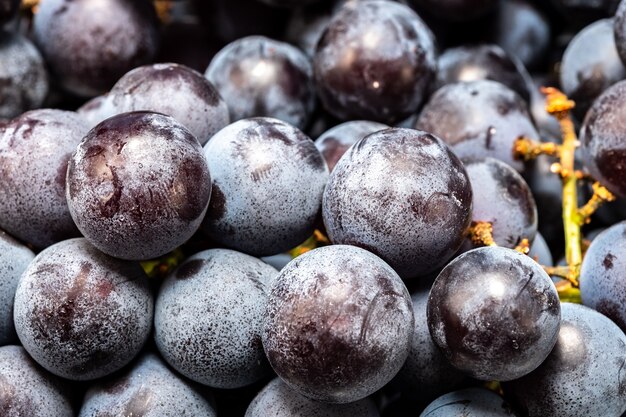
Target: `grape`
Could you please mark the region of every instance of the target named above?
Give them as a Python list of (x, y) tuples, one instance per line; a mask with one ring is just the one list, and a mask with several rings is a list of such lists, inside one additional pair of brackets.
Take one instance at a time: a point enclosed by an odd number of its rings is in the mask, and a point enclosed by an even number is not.
[(522, 135), (538, 141), (539, 136), (532, 122), (525, 103), (516, 93), (502, 84), (493, 81), (481, 80), (469, 82), (460, 82), (446, 85), (438, 90), (425, 105), (414, 128), (429, 132), (441, 138), (460, 157), (493, 157), (506, 163), (521, 172), (525, 169), (523, 162), (513, 159), (513, 142)]
[(92, 97), (106, 91), (124, 74), (133, 68), (150, 62), (155, 56), (159, 40), (158, 23), (153, 3), (147, 0), (44, 0), (39, 6), (33, 22), (35, 38), (51, 70), (65, 89), (74, 94), (86, 97)]
[(547, 359), (535, 371), (524, 377), (504, 385), (505, 394), (524, 415), (538, 416), (579, 417), (595, 417), (618, 416), (626, 410), (626, 374), (622, 371), (626, 360), (626, 335), (609, 319), (596, 311), (577, 304), (562, 303), (562, 319), (557, 343)]
[(146, 277), (138, 264), (114, 259), (98, 251), (83, 238), (76, 238), (58, 243), (40, 252), (21, 277), (15, 294), (14, 320), (18, 336), (24, 347), (37, 362), (52, 373), (72, 380), (86, 380), (98, 378), (116, 371), (128, 363), (139, 351), (148, 337), (151, 328), (153, 313), (153, 301), (148, 289)]
[(57, 110), (40, 109), (28, 112), (0, 127), (0, 213), (0, 227), (16, 237), (40, 249), (62, 240), (80, 235), (70, 215), (65, 196), (66, 174), (69, 159), (89, 128), (77, 113)]
[(185, 242), (199, 227), (208, 206), (211, 189), (209, 170), (199, 142), (188, 130), (169, 116), (148, 112), (133, 112), (119, 115), (106, 120), (92, 129), (83, 140), (71, 158), (68, 168), (66, 193), (70, 212), (79, 229), (92, 244), (109, 255), (124, 259), (146, 259), (163, 255)]
[(191, 384), (174, 373), (154, 354), (145, 354), (125, 373), (109, 381), (98, 383), (90, 387), (86, 394), (79, 417), (120, 416), (139, 417), (182, 416), (217, 417), (216, 413), (209, 403)]
[(366, 397), (386, 384), (399, 370), (407, 357), (414, 326), (413, 314), (409, 293), (399, 277), (382, 259), (360, 248), (344, 245), (334, 245), (315, 249), (296, 258), (283, 269), (273, 283), (269, 297), (262, 335), (263, 346), (271, 365), (281, 379), (299, 393), (312, 399), (332, 403), (344, 403), (356, 401)]
[(364, 137), (371, 133), (388, 128), (390, 127), (380, 123), (368, 121), (352, 121), (343, 123), (328, 130), (321, 135), (314, 143), (324, 158), (331, 172), (336, 164), (346, 151), (355, 143)]
[(549, 246), (539, 231), (535, 236), (535, 238), (532, 243), (529, 250), (528, 256), (536, 260), (540, 265), (551, 266), (554, 264), (553, 258)]
[[(13, 321), (13, 310), (15, 293), (19, 279), (30, 263), (34, 259), (35, 255), (32, 251), (18, 242), (1, 230), (0, 231), (0, 347), (15, 342), (17, 338)], [(0, 381), (0, 392), (2, 391)]]
[(0, 348), (0, 412), (3, 417), (70, 417), (74, 415), (67, 393), (67, 388), (60, 380), (39, 367), (28, 355), (21, 346), (5, 346)]
[(425, 132), (409, 129), (393, 128), (371, 134), (362, 139), (347, 152), (335, 167), (324, 192), (322, 208), (324, 224), (331, 242), (360, 246), (378, 255), (391, 265), (403, 278), (412, 278), (427, 274), (445, 264), (454, 254), (462, 242), (470, 222), (472, 193), (469, 179), (461, 162), (441, 140)]
[(626, 155), (625, 135), (626, 129), (626, 81), (621, 81), (608, 88), (594, 102), (586, 116), (580, 131), (580, 137), (583, 160), (586, 167), (594, 178), (599, 181), (612, 192), (622, 197), (626, 196), (626, 166), (624, 162)]
[(482, 44), (473, 46), (464, 46), (448, 49), (439, 57), (437, 76), (434, 89), (450, 84), (462, 81), (467, 82), (485, 80), (495, 81), (503, 84), (514, 91), (526, 101), (530, 102), (530, 77), (521, 63), (515, 58), (509, 55), (499, 46), (491, 44)]
[(214, 249), (198, 253), (188, 259), (164, 282), (157, 299), (155, 315), (155, 339), (160, 352), (168, 363), (185, 376), (200, 383), (219, 388), (238, 388), (255, 382), (267, 374), (269, 370), (261, 343), (261, 332), (263, 316), (267, 301), (266, 289), (278, 273), (274, 268), (251, 256), (225, 249)]
[(410, 0), (415, 4), (424, 8), (436, 16), (449, 21), (458, 21), (471, 20), (484, 15), (495, 8), (498, 3), (498, 0)]
[(563, 56), (560, 68), (560, 84), (565, 94), (577, 104), (573, 112), (578, 118), (582, 119), (596, 98), (610, 86), (626, 77), (626, 70), (620, 59), (615, 46), (613, 31), (613, 19), (605, 19), (593, 23), (578, 33), (574, 39), (570, 42)]
[(310, 400), (294, 391), (278, 378), (275, 378), (258, 394), (249, 406), (244, 417), (264, 417), (268, 416), (277, 417), (378, 417), (380, 416), (372, 400), (367, 398), (359, 401), (347, 404), (327, 404)]
[(110, 94), (112, 104), (116, 114), (133, 111), (144, 110), (162, 113), (171, 116), (188, 129), (197, 138), (201, 145), (205, 144), (214, 134), (229, 123), (228, 108), (213, 85), (201, 74), (185, 66), (176, 64), (155, 64), (136, 68), (123, 76), (113, 87)]
[(431, 403), (420, 415), (420, 417), (452, 417), (456, 416), (463, 417), (498, 417), (517, 416), (507, 403), (498, 395), (492, 391), (481, 388), (468, 388), (443, 395)]
[(484, 247), (467, 252), (451, 261), (438, 276), (430, 292), (428, 303), (428, 325), (433, 340), (452, 364), (477, 379), (506, 381), (519, 378), (537, 368), (549, 354), (557, 340), (560, 320), (560, 305), (556, 289), (550, 278), (537, 263), (528, 257), (511, 249), (499, 247)]
[(109, 118), (119, 113), (118, 112), (113, 102), (113, 96), (109, 94), (105, 94), (103, 95), (97, 96), (83, 104), (80, 108), (77, 109), (77, 113), (80, 114), (90, 127), (92, 127)]
[(40, 107), (47, 95), (49, 86), (47, 73), (43, 59), (34, 45), (26, 38), (20, 35), (6, 32), (0, 28), (0, 78), (0, 119), (15, 117), (27, 110)]
[(617, 10), (615, 14), (614, 25), (614, 36), (615, 46), (617, 50), (619, 56), (623, 63), (626, 63), (626, 1), (621, 1)]
[(0, 25), (12, 19), (15, 14), (19, 8), (20, 0), (0, 0)]
[(621, 222), (610, 227), (593, 240), (585, 254), (581, 268), (580, 279), (580, 288), (583, 304), (596, 310), (613, 320), (622, 330), (626, 331), (626, 281), (624, 281), (624, 273), (626, 266), (626, 222)]
[(313, 71), (309, 60), (302, 51), (286, 43), (277, 41), (261, 36), (250, 36), (231, 43), (225, 47), (214, 57), (206, 71), (205, 76), (217, 89), (227, 104), (233, 121), (251, 117), (265, 116), (277, 118), (302, 129), (307, 125), (315, 105), (315, 92), (313, 84)]
[(251, 118), (236, 122), (221, 130), (206, 144), (204, 149), (213, 180), (212, 189), (213, 196), (202, 227), (208, 236), (220, 244), (257, 256), (273, 255), (290, 249), (306, 240), (313, 233), (320, 210), (322, 193), (328, 178), (328, 172), (325, 162), (312, 141), (299, 130), (288, 124), (272, 118)]
[(333, 17), (318, 43), (314, 61), (314, 70), (318, 96), (326, 109), (339, 119), (366, 119), (390, 124), (406, 117), (417, 110), (424, 98), (435, 71), (435, 50), (433, 37), (426, 25), (409, 7), (390, 1), (373, 0), (363, 2), (359, 1), (346, 3)]
[[(532, 242), (537, 232), (537, 208), (530, 189), (522, 177), (510, 166), (498, 160), (491, 158), (481, 158), (477, 159), (464, 159), (463, 161), (473, 189), (472, 212), (472, 221), (492, 222), (494, 240), (500, 247), (515, 248), (525, 238)], [(467, 239), (464, 248), (469, 249), (475, 246)]]

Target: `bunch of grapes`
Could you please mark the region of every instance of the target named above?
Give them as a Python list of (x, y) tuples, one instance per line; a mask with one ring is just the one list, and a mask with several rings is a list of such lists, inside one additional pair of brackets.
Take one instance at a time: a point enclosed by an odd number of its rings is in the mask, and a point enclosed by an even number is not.
[(626, 19), (625, 0), (215, 0), (0, 0), (0, 416), (393, 417), (581, 417), (626, 416)]

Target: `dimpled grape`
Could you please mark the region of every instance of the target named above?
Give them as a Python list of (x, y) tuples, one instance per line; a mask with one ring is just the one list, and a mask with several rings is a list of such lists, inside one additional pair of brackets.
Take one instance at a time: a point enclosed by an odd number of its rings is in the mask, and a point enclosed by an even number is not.
[(323, 197), (323, 219), (329, 238), (333, 243), (360, 246), (378, 255), (391, 265), (403, 278), (411, 278), (429, 273), (446, 263), (454, 254), (462, 242), (470, 222), (472, 193), (469, 179), (461, 162), (441, 140), (425, 132), (410, 129), (392, 128), (368, 135), (352, 147), (337, 164), (330, 178)]
[(598, 417), (619, 416), (626, 411), (626, 373), (624, 369), (626, 362), (626, 335), (608, 318), (589, 308), (576, 304), (562, 303), (562, 320), (557, 343), (548, 357), (535, 371), (524, 377), (504, 385), (505, 394), (523, 415), (553, 417)]
[(267, 116), (279, 119), (302, 129), (307, 125), (314, 107), (315, 93), (313, 83), (313, 71), (308, 57), (296, 47), (261, 36), (251, 36), (234, 41), (222, 49), (212, 60), (205, 74), (208, 79), (217, 89), (227, 104), (233, 121), (251, 117)]
[(200, 383), (219, 388), (238, 388), (255, 382), (267, 374), (269, 370), (261, 343), (262, 322), (267, 300), (267, 287), (278, 273), (274, 268), (255, 258), (232, 250), (214, 249), (197, 253), (182, 264), (165, 280), (157, 299), (155, 315), (155, 339), (160, 352), (168, 363), (185, 376)]
[(336, 164), (343, 155), (352, 145), (371, 133), (388, 128), (390, 127), (380, 123), (369, 121), (351, 121), (343, 123), (328, 130), (315, 140), (315, 144), (318, 149), (324, 158), (331, 172)]
[(497, 394), (492, 391), (482, 388), (468, 388), (443, 395), (431, 403), (420, 415), (420, 417), (498, 417), (516, 416), (510, 406)]
[(145, 354), (126, 373), (108, 381), (103, 381), (91, 387), (87, 392), (80, 412), (79, 417), (123, 416), (133, 417), (137, 416), (146, 417), (176, 417), (180, 416), (203, 417), (217, 417), (216, 412), (206, 399), (187, 381), (183, 379), (169, 369), (160, 358), (153, 354)]
[(409, 294), (399, 276), (380, 258), (360, 248), (343, 245), (333, 245), (312, 250), (296, 258), (283, 269), (273, 283), (263, 327), (262, 342), (270, 363), (280, 378), (299, 393), (315, 400), (334, 403), (345, 403), (359, 400), (373, 393), (387, 383), (399, 370), (407, 357), (414, 326), (414, 318)]
[(604, 231), (593, 240), (586, 253), (581, 267), (580, 282), (580, 288), (583, 304), (596, 310), (613, 320), (622, 330), (626, 332), (626, 282), (624, 278), (624, 271), (626, 271), (626, 221), (614, 225)]
[(4, 346), (17, 340), (13, 320), (13, 309), (15, 293), (19, 279), (30, 263), (34, 259), (35, 255), (32, 251), (15, 240), (0, 229), (0, 346)]
[(456, 258), (445, 267), (437, 278), (430, 292), (428, 304), (428, 324), (433, 340), (453, 365), (478, 379), (507, 381), (521, 377), (538, 367), (549, 354), (557, 340), (560, 320), (560, 304), (556, 289), (550, 278), (537, 263), (525, 255), (511, 249), (496, 247), (485, 247), (470, 251)]
[(158, 24), (153, 3), (147, 0), (44, 0), (39, 6), (33, 22), (35, 38), (52, 71), (66, 90), (81, 96), (93, 96), (105, 92), (124, 74), (133, 68), (150, 62), (156, 54), (159, 39)]
[(320, 99), (327, 110), (340, 119), (362, 119), (379, 121), (390, 124), (405, 118), (417, 110), (435, 73), (435, 48), (432, 34), (420, 17), (407, 6), (394, 2), (374, 0), (370, 1), (347, 2), (333, 17), (318, 43), (314, 63), (316, 86)]
[(205, 153), (213, 179), (212, 190), (213, 196), (202, 227), (210, 238), (223, 245), (257, 256), (272, 255), (286, 251), (303, 242), (312, 234), (319, 215), (323, 190), (328, 178), (328, 169), (321, 155), (309, 138), (293, 126), (273, 118), (251, 118), (236, 122), (219, 131), (205, 146)]
[(523, 162), (513, 159), (513, 142), (521, 135), (539, 141), (539, 136), (532, 122), (525, 103), (515, 92), (503, 85), (494, 81), (480, 80), (482, 81), (462, 82), (445, 85), (432, 96), (424, 107), (415, 125), (417, 129), (425, 130), (441, 138), (460, 157), (493, 157), (506, 163), (521, 172), (525, 168)]
[(0, 414), (4, 417), (72, 417), (74, 414), (67, 395), (67, 391), (60, 380), (44, 370), (32, 360), (21, 346), (5, 346), (0, 348)]
[(249, 406), (246, 412), (245, 417), (344, 417), (381, 417), (372, 400), (366, 398), (359, 401), (347, 404), (329, 404), (313, 401), (299, 394), (287, 386), (281, 379), (277, 378), (269, 383), (254, 399)]
[(38, 254), (20, 279), (16, 293), (14, 313), (15, 326), (20, 340), (27, 351), (39, 364), (54, 374), (73, 380), (85, 380), (98, 378), (116, 371), (132, 360), (142, 347), (150, 332), (153, 314), (153, 301), (148, 289), (146, 276), (138, 264), (119, 260), (110, 257), (97, 250), (83, 238), (64, 241), (51, 246)]
[(44, 109), (30, 111), (0, 127), (0, 227), (20, 239), (40, 249), (62, 240), (80, 235), (70, 215), (65, 196), (66, 174), (69, 159), (88, 130), (88, 126), (77, 113), (65, 111)]
[(112, 102), (117, 113), (142, 110), (154, 111), (171, 116), (187, 128), (198, 140), (203, 146), (211, 136), (229, 123), (228, 108), (213, 85), (201, 74), (182, 65), (168, 63), (150, 65), (137, 68), (124, 75), (111, 90)]
[(169, 116), (148, 112), (133, 112), (119, 115), (106, 120), (92, 129), (83, 140), (71, 158), (68, 168), (66, 194), (71, 215), (79, 229), (92, 244), (107, 254), (124, 259), (146, 259), (163, 255), (188, 240), (199, 227), (208, 206), (210, 194), (210, 173), (199, 142), (186, 128)]
[(626, 81), (620, 81), (603, 92), (593, 104), (586, 116), (580, 131), (580, 138), (584, 165), (595, 179), (599, 181), (612, 192), (622, 197), (626, 196), (626, 135)]
[(48, 93), (48, 77), (44, 61), (36, 47), (26, 38), (20, 35), (6, 32), (0, 28), (0, 118), (12, 118), (28, 110), (40, 107)]

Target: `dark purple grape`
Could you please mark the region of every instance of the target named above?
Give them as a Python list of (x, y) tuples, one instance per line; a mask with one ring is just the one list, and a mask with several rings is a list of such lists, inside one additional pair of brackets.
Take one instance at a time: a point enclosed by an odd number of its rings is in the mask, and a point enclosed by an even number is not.
[(525, 103), (514, 91), (499, 83), (493, 81), (482, 80), (470, 82), (459, 82), (443, 86), (432, 96), (423, 109), (414, 127), (428, 132), (441, 138), (460, 158), (477, 157), (493, 157), (506, 163), (522, 173), (524, 169), (524, 163), (513, 158), (513, 144), (518, 137), (525, 136), (538, 141), (539, 136), (532, 122)]
[(615, 46), (620, 57), (622, 62), (626, 64), (626, 1), (621, 1), (617, 10), (615, 14), (614, 25), (614, 36)]
[(146, 341), (151, 330), (153, 314), (153, 300), (148, 288), (147, 279), (139, 264), (120, 260), (104, 255), (82, 238), (63, 241), (51, 246), (38, 255), (21, 277), (15, 295), (14, 319), (18, 336), (24, 347), (37, 362), (52, 373), (72, 380), (86, 380), (98, 378), (116, 371), (131, 361)]
[(622, 330), (626, 332), (626, 281), (623, 276), (626, 269), (626, 222), (621, 222), (610, 227), (593, 240), (585, 254), (581, 268), (580, 279), (580, 288), (583, 304), (596, 310), (613, 320)]
[(281, 379), (299, 393), (312, 399), (332, 403), (345, 403), (359, 400), (373, 393), (391, 380), (399, 370), (407, 357), (414, 326), (414, 319), (409, 293), (398, 275), (381, 259), (360, 248), (342, 245), (333, 245), (312, 250), (296, 258), (283, 269), (273, 283), (264, 322), (262, 338), (264, 348), (271, 365)]
[(0, 0), (0, 25), (12, 19), (15, 15), (18, 9), (20, 4), (20, 0)]
[(425, 132), (408, 129), (393, 128), (370, 134), (353, 146), (336, 165), (324, 193), (322, 208), (324, 223), (330, 239), (333, 243), (360, 246), (378, 255), (391, 265), (403, 278), (411, 278), (427, 274), (445, 264), (456, 252), (463, 240), (471, 219), (472, 192), (469, 180), (462, 163), (441, 140)]
[(183, 375), (195, 381), (215, 388), (237, 388), (252, 384), (268, 374), (269, 367), (266, 361), (261, 342), (262, 323), (266, 306), (268, 286), (278, 273), (274, 268), (255, 258), (238, 252), (222, 249), (214, 249), (198, 253), (185, 261), (165, 281), (158, 295), (155, 312), (155, 339), (159, 350), (167, 362)]
[(211, 191), (209, 170), (199, 142), (186, 128), (169, 116), (148, 112), (133, 112), (122, 114), (106, 120), (93, 128), (79, 145), (68, 166), (66, 194), (70, 212), (79, 229), (92, 244), (107, 254), (124, 259), (146, 259), (160, 256), (174, 249), (189, 239), (198, 229), (208, 206)]
[(626, 81), (621, 81), (608, 88), (605, 92), (601, 94), (591, 107), (586, 116), (580, 131), (580, 139), (582, 146), (582, 153), (584, 165), (595, 179), (599, 181), (611, 191), (621, 197), (626, 197)]
[(450, 21), (460, 21), (471, 20), (486, 14), (495, 8), (499, 0), (410, 0), (410, 2), (429, 11), (429, 12), (438, 17)]
[(88, 97), (103, 93), (107, 90), (123, 75), (133, 68), (151, 62), (156, 54), (159, 40), (158, 23), (154, 6), (150, 0), (47, 0), (41, 2), (34, 17), (34, 34), (47, 63), (64, 88), (77, 95)]
[(549, 354), (557, 340), (560, 320), (560, 304), (556, 289), (550, 278), (539, 265), (530, 258), (514, 250), (500, 247), (484, 247), (467, 252), (456, 258), (443, 269), (433, 284), (428, 301), (428, 324), (433, 340), (452, 364), (477, 379), (506, 381), (515, 379), (527, 374), (537, 368)]
[(375, 0), (348, 2), (334, 15), (318, 44), (314, 62), (315, 77), (318, 94), (325, 108), (339, 119), (362, 119), (379, 121), (390, 124), (405, 118), (418, 109), (434, 76), (436, 64), (434, 40), (428, 28), (418, 15), (405, 5), (390, 1)]
[(6, 32), (0, 28), (0, 60), (3, 64), (0, 68), (0, 119), (15, 117), (28, 110), (40, 107), (48, 93), (48, 77), (44, 61), (36, 47), (26, 38), (18, 34)]
[[(35, 255), (32, 251), (15, 240), (0, 229), (0, 347), (17, 341), (17, 336), (15, 332), (13, 317), (14, 298), (19, 279), (30, 263), (34, 259)], [(2, 384), (0, 381), (0, 394), (2, 391)]]
[(623, 368), (626, 361), (626, 336), (611, 320), (596, 311), (577, 304), (563, 303), (561, 325), (556, 345), (545, 361), (533, 372), (524, 377), (504, 385), (505, 394), (522, 414), (532, 416), (587, 417), (598, 417), (617, 416), (626, 411), (626, 373)]
[(377, 122), (367, 121), (349, 121), (341, 124), (330, 129), (325, 132), (315, 140), (315, 144), (327, 163), (328, 167), (331, 172), (339, 160), (343, 155), (352, 145), (368, 135), (377, 131), (389, 128), (389, 126)]
[(173, 372), (155, 354), (145, 354), (127, 372), (111, 380), (100, 382), (90, 387), (86, 394), (78, 417), (128, 416), (132, 417), (139, 416), (143, 417), (176, 416), (214, 417), (218, 416), (210, 403), (196, 390), (194, 386)]
[(0, 412), (3, 417), (70, 417), (74, 416), (67, 391), (60, 379), (48, 373), (35, 363), (21, 346), (5, 346), (0, 348)]
[(249, 406), (246, 412), (245, 417), (345, 417), (381, 417), (373, 401), (368, 398), (355, 402), (347, 404), (328, 404), (311, 400), (299, 394), (278, 378), (275, 378), (256, 396)]
[(212, 198), (202, 228), (209, 237), (220, 244), (257, 256), (273, 255), (290, 249), (306, 240), (313, 233), (320, 211), (322, 194), (328, 178), (328, 170), (322, 157), (312, 141), (298, 129), (277, 119), (267, 118), (252, 118), (236, 122), (219, 131), (205, 146), (205, 153), (213, 180), (212, 187)]
[(427, 304), (430, 287), (413, 293), (412, 298), (415, 320), (415, 327), (408, 357), (404, 365), (398, 374), (399, 387), (403, 390), (413, 403), (422, 404), (427, 404), (438, 396), (444, 394), (457, 387), (467, 379), (465, 375), (450, 365), (433, 341), (428, 328), (427, 319)]
[[(496, 81), (513, 90), (526, 101), (530, 102), (530, 95), (531, 79), (523, 65), (515, 58), (507, 54), (500, 46), (491, 44), (482, 44), (484, 45), (464, 46), (448, 49), (439, 57), (437, 76), (434, 89), (453, 83), (486, 80)], [(460, 99), (458, 103), (464, 103)]]
[[(522, 177), (513, 168), (501, 161), (491, 158), (481, 158), (477, 159), (462, 159), (470, 180), (473, 192), (472, 207), (472, 222), (492, 222), (494, 240), (500, 247), (515, 248), (525, 238), (532, 243), (537, 231), (537, 208), (530, 189)], [(465, 246), (466, 250), (475, 247), (467, 238)]]
[(626, 70), (617, 52), (614, 40), (612, 19), (603, 19), (588, 26), (581, 31), (572, 39), (564, 53), (560, 67), (560, 82), (563, 92), (576, 103), (574, 113), (581, 121), (596, 98), (610, 86), (626, 77)]
[(468, 388), (443, 395), (432, 402), (420, 415), (420, 417), (515, 417), (516, 413), (511, 408), (504, 399), (494, 392), (483, 388)]
[(40, 249), (67, 238), (80, 236), (70, 214), (65, 196), (66, 174), (69, 159), (88, 130), (88, 126), (78, 114), (66, 111), (42, 109), (28, 112), (0, 127), (0, 227), (16, 237)]
[(253, 117), (266, 116), (276, 118), (302, 129), (307, 125), (315, 105), (315, 92), (313, 82), (313, 70), (309, 59), (302, 51), (291, 45), (261, 36), (250, 36), (232, 42), (215, 55), (206, 71), (205, 75), (221, 94), (228, 107), (232, 121)]

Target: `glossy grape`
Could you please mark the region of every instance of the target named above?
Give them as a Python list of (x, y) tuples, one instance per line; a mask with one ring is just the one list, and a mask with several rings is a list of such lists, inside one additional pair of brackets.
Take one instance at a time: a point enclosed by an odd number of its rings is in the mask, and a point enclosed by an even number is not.
[(14, 319), (18, 336), (24, 347), (37, 362), (52, 373), (72, 380), (86, 380), (98, 378), (114, 372), (128, 363), (139, 351), (148, 337), (151, 328), (153, 315), (153, 301), (148, 289), (146, 276), (138, 264), (114, 259), (98, 251), (83, 238), (64, 241), (51, 246), (40, 253), (29, 266), (18, 283), (15, 298)]
[(517, 415), (506, 402), (499, 395), (492, 391), (482, 388), (468, 388), (443, 395), (431, 403), (420, 415), (420, 417), (506, 417), (513, 417)]
[(626, 411), (626, 374), (623, 370), (626, 359), (626, 336), (611, 320), (599, 313), (584, 306), (563, 302), (561, 325), (556, 345), (548, 357), (535, 371), (524, 377), (504, 385), (505, 394), (524, 415), (539, 416), (580, 417), (596, 417), (617, 416)]
[(322, 157), (312, 141), (298, 129), (277, 119), (267, 118), (251, 118), (236, 122), (219, 131), (205, 146), (204, 150), (213, 179), (212, 188), (213, 196), (202, 228), (209, 237), (220, 244), (257, 256), (272, 255), (286, 251), (300, 244), (312, 234), (320, 212), (322, 193), (328, 178), (328, 170)]
[(88, 126), (77, 113), (57, 110), (40, 109), (28, 112), (0, 127), (0, 227), (20, 239), (40, 249), (67, 238), (80, 236), (70, 214), (65, 196), (66, 175), (69, 159), (88, 130)]
[(460, 157), (493, 157), (506, 163), (521, 172), (525, 169), (523, 162), (514, 159), (512, 149), (515, 141), (520, 135), (539, 141), (539, 136), (533, 124), (524, 101), (513, 91), (502, 84), (492, 81), (480, 80), (482, 81), (462, 82), (446, 85), (438, 90), (425, 105), (416, 123), (414, 128), (429, 132), (441, 138)]
[(157, 299), (155, 315), (155, 339), (159, 350), (167, 362), (186, 377), (209, 386), (220, 388), (236, 388), (251, 384), (268, 374), (269, 369), (261, 343), (261, 332), (269, 285), (278, 273), (274, 268), (251, 256), (225, 249), (214, 249), (198, 253), (189, 258), (168, 277), (161, 288)]
[(133, 112), (119, 115), (106, 120), (90, 130), (70, 160), (68, 168), (66, 194), (71, 215), (79, 229), (94, 245), (107, 254), (121, 258), (139, 260), (160, 256), (172, 250), (188, 240), (199, 227), (208, 206), (211, 191), (209, 170), (199, 142), (186, 128), (169, 116), (148, 112)]
[(478, 379), (507, 381), (519, 378), (537, 368), (549, 354), (557, 340), (560, 320), (560, 304), (556, 289), (550, 278), (537, 263), (525, 255), (510, 249), (498, 247), (485, 247), (470, 251), (456, 258), (445, 267), (437, 278), (430, 292), (428, 304), (428, 325), (434, 341), (453, 365)]
[(414, 326), (413, 313), (409, 294), (399, 276), (381, 259), (360, 248), (343, 245), (333, 245), (312, 250), (296, 258), (283, 269), (273, 283), (269, 297), (262, 335), (263, 346), (271, 365), (280, 378), (299, 393), (315, 400), (336, 403), (345, 403), (360, 400), (382, 387), (398, 372), (407, 357)]
[(351, 148), (338, 163), (333, 172), (324, 193), (322, 209), (324, 222), (329, 238), (333, 243), (360, 246), (378, 255), (391, 265), (404, 278), (411, 278), (429, 273), (446, 263), (460, 246), (470, 221), (472, 192), (468, 176), (461, 162), (442, 141), (425, 132), (408, 129), (393, 128), (368, 135)]
[(376, 0), (363, 2), (349, 2), (336, 12), (319, 41), (314, 60), (315, 81), (319, 98), (327, 110), (340, 119), (363, 119), (383, 122), (389, 124), (405, 118), (418, 109), (434, 76), (436, 62), (433, 36), (423, 21), (408, 7), (395, 2)]
[(266, 116), (276, 118), (302, 129), (307, 125), (315, 105), (315, 92), (313, 84), (313, 70), (309, 59), (302, 51), (291, 45), (261, 36), (250, 36), (233, 42), (226, 46), (214, 57), (206, 71), (205, 76), (217, 89), (227, 104), (232, 122), (245, 118)]

